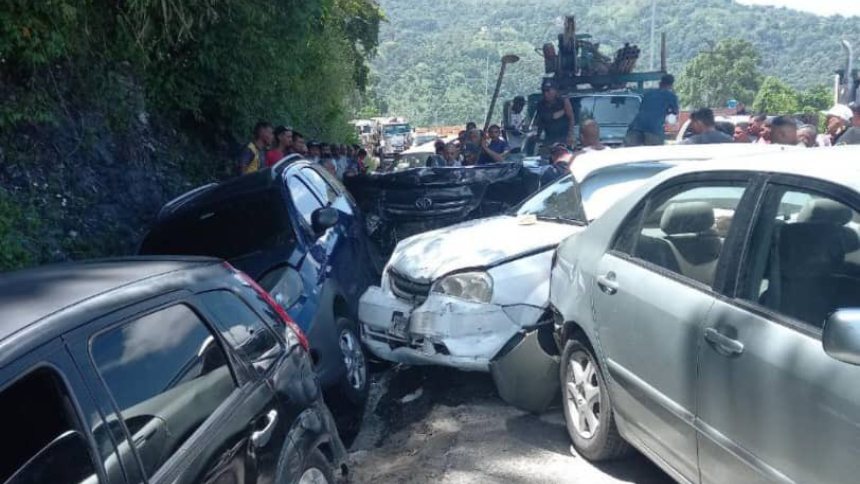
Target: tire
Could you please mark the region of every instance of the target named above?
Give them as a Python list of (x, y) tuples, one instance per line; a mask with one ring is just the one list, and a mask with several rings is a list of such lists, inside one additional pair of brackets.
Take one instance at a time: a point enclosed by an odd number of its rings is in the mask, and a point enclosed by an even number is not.
[(338, 343), (346, 370), (339, 386), (340, 392), (351, 404), (358, 406), (363, 406), (367, 398), (369, 390), (369, 376), (368, 357), (355, 326), (351, 321), (345, 318), (337, 318), (337, 333)]
[(578, 340), (574, 339), (567, 342), (562, 355), (560, 370), (560, 379), (562, 395), (562, 402), (567, 429), (575, 448), (579, 454), (591, 461), (611, 460), (625, 456), (630, 450), (629, 444), (622, 438), (618, 431), (606, 382), (593, 352)]
[(332, 466), (321, 452), (317, 449), (313, 449), (308, 455), (304, 461), (302, 471), (296, 484), (333, 484), (336, 482), (334, 478), (334, 472)]

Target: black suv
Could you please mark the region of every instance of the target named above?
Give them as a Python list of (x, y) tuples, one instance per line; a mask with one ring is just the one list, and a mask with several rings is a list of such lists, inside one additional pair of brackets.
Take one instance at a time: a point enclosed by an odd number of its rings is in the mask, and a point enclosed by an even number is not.
[(335, 473), (342, 474), (345, 451), (321, 394), (307, 351), (307, 339), (280, 307), (245, 275), (214, 258), (141, 258), (58, 265), (0, 275), (0, 424), (3, 454), (0, 458), (0, 481), (9, 484), (38, 483), (194, 483), (235, 482), (254, 483), (333, 482)]

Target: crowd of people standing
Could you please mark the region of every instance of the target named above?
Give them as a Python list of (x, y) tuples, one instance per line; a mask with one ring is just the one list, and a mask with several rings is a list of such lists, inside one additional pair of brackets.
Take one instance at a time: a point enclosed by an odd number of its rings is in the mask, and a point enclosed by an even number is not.
[(260, 120), (253, 129), (253, 138), (241, 151), (238, 158), (237, 171), (240, 175), (254, 172), (274, 165), (283, 160), (296, 155), (319, 164), (339, 179), (363, 173), (367, 170), (366, 162), (368, 153), (361, 145), (353, 145), (307, 141), (302, 133), (286, 126), (273, 127), (271, 123)]

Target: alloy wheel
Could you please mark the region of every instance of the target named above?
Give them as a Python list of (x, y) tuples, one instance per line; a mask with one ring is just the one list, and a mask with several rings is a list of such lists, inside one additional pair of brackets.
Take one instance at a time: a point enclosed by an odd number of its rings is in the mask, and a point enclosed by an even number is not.
[(328, 484), (328, 480), (325, 475), (322, 471), (313, 467), (306, 470), (302, 475), (299, 481), (299, 484)]
[(593, 437), (600, 426), (601, 404), (601, 391), (596, 366), (589, 355), (583, 352), (574, 352), (568, 362), (566, 387), (565, 392), (565, 403), (576, 431), (583, 439), (589, 439)]
[(364, 355), (360, 344), (352, 331), (344, 330), (340, 333), (339, 344), (343, 357), (347, 373), (347, 378), (351, 387), (356, 390), (360, 390), (365, 386), (366, 380), (366, 364)]

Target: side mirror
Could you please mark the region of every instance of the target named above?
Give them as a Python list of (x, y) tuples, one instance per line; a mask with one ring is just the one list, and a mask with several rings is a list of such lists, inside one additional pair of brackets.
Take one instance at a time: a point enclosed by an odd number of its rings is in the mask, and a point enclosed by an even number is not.
[(824, 325), (822, 338), (824, 351), (834, 359), (854, 365), (860, 365), (860, 308), (853, 308), (849, 309), (840, 309), (829, 316)]
[(330, 207), (318, 208), (313, 212), (311, 218), (312, 228), (317, 237), (321, 236), (326, 231), (337, 224), (339, 219), (339, 212), (334, 208)]

